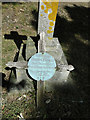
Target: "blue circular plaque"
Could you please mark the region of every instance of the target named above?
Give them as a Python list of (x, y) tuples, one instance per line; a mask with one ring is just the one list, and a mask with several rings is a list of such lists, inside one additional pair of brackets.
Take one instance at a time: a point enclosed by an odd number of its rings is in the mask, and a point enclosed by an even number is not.
[(34, 79), (38, 81), (41, 80), (43, 81), (48, 80), (54, 75), (55, 71), (56, 63), (53, 57), (47, 53), (41, 54), (43, 53), (38, 53), (34, 55), (29, 59), (28, 66), (28, 72), (30, 76)]

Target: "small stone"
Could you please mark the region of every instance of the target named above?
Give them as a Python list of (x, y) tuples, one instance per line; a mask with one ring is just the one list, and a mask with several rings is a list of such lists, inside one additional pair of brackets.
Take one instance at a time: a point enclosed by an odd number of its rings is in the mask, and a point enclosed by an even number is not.
[(14, 22), (17, 22), (17, 19), (15, 19)]
[(3, 105), (2, 107), (2, 111), (4, 109), (5, 105)]
[(9, 18), (9, 16), (6, 17)]
[(22, 96), (26, 98), (26, 95), (24, 95)]
[(66, 69), (70, 71), (74, 70), (74, 67), (72, 65), (68, 65), (68, 69)]
[(19, 98), (17, 99), (20, 100), (23, 98), (21, 97)]
[(20, 114), (21, 118), (24, 118), (21, 112)]
[(20, 12), (24, 12), (24, 10), (22, 9), (20, 9)]
[(2, 100), (3, 101), (4, 101), (3, 97)]
[(50, 103), (51, 101), (49, 98), (47, 101), (46, 99), (46, 104)]

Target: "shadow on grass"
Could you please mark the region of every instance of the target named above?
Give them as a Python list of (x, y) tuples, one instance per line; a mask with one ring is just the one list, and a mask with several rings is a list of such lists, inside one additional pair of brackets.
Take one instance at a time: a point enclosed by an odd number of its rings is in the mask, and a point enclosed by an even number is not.
[[(76, 88), (75, 86), (77, 93), (76, 91), (74, 95), (74, 91), (72, 88), (68, 90), (68, 86), (64, 88), (65, 87), (59, 89), (60, 93), (62, 93), (62, 99), (66, 90), (66, 93), (65, 95), (69, 97), (67, 98), (66, 96), (66, 101), (68, 102), (64, 102), (64, 99), (63, 101), (66, 107), (67, 107), (67, 104), (68, 105), (70, 109), (69, 112), (71, 111), (71, 113), (68, 117), (67, 114), (66, 117), (86, 118), (90, 118), (88, 109), (89, 111), (88, 105), (90, 101), (89, 100), (89, 94), (90, 82), (88, 79), (88, 67), (90, 59), (89, 60), (88, 53), (88, 48), (90, 47), (88, 43), (88, 8), (87, 8), (83, 6), (79, 6), (75, 5), (72, 7), (65, 6), (64, 9), (68, 12), (70, 17), (71, 17), (72, 21), (69, 21), (64, 18), (63, 18), (58, 15), (57, 18), (56, 23), (55, 32), (54, 36), (57, 36), (58, 37), (61, 44), (65, 53), (66, 57), (68, 61), (68, 63), (73, 64), (73, 65), (75, 68), (75, 70), (71, 73), (72, 79), (76, 86)], [(72, 100), (77, 102), (72, 102), (67, 100), (71, 98), (75, 98)], [(66, 108), (66, 113), (67, 113), (68, 109)], [(82, 103), (80, 102), (82, 99)], [(71, 92), (72, 90), (73, 92), (73, 93)], [(63, 110), (65, 111), (65, 109)], [(65, 112), (63, 113), (65, 114)], [(68, 95), (67, 93), (68, 92)], [(73, 97), (70, 97), (71, 96)]]
[[(14, 60), (11, 61), (17, 62), (18, 60), (20, 50), (21, 46), (21, 45), (23, 42), (23, 40), (27, 40), (27, 36), (23, 35), (19, 35), (17, 31), (11, 31), (10, 34), (5, 34), (4, 37), (6, 39), (13, 40), (16, 45), (18, 50), (15, 55)], [(23, 80), (18, 84), (13, 84), (12, 81), (10, 81), (11, 74), (13, 73), (13, 77), (15, 77), (12, 79), (16, 79), (16, 68), (13, 67), (13, 68), (6, 67), (5, 69), (7, 70), (11, 70), (11, 72), (9, 78), (9, 79), (6, 86), (7, 90), (7, 92), (9, 92), (11, 87), (13, 88), (17, 87), (19, 89), (20, 88), (24, 88), (25, 84), (25, 81)], [(22, 55), (25, 61), (25, 50), (26, 48), (24, 43), (23, 50), (23, 51)]]
[(35, 10), (32, 11), (32, 12), (34, 19), (30, 21), (30, 22), (36, 31), (38, 30), (38, 12)]
[[(13, 84), (12, 82), (5, 80), (5, 76), (7, 76), (5, 74), (0, 72), (0, 87), (1, 85), (4, 89), (5, 87), (8, 93), (12, 87), (13, 89), (16, 88), (19, 90), (25, 87), (25, 82), (26, 84), (25, 80), (23, 80), (18, 84)], [(11, 69), (11, 73), (13, 70), (14, 69)]]
[[(15, 59), (11, 61), (16, 62), (18, 61), (20, 50), (22, 42), (23, 44), (22, 54), (21, 54), (24, 60), (26, 61), (26, 45), (25, 43), (24, 45), (23, 40), (27, 40), (27, 36), (25, 35), (19, 35), (17, 31), (11, 31), (10, 34), (5, 34), (4, 37), (6, 39), (13, 40), (17, 47), (18, 51), (17, 53), (16, 51), (16, 54), (14, 58)], [(19, 88), (17, 89), (21, 88), (20, 89), (25, 87), (26, 83), (25, 84), (25, 80), (23, 80), (19, 83), (17, 84), (11, 83), (13, 82), (9, 80), (13, 77), (13, 79), (17, 80), (16, 69), (15, 67), (10, 68), (8, 67), (4, 68), (7, 70), (11, 70), (11, 74), (10, 74), (7, 86), (7, 91), (10, 92), (10, 89), (13, 88), (14, 89), (15, 88)], [(35, 45), (38, 52), (38, 41), (40, 38), (38, 34), (36, 37), (31, 37), (32, 39), (35, 43)], [(33, 80), (33, 83), (36, 91), (36, 81), (31, 78), (28, 73), (26, 69), (26, 73), (29, 78)]]
[(66, 6), (64, 7), (67, 11), (68, 12), (70, 17), (71, 17), (72, 21), (68, 21), (64, 18), (62, 18), (58, 15), (57, 17), (55, 31), (54, 36), (57, 36), (59, 39), (60, 43), (61, 43), (66, 56), (69, 63), (72, 64), (75, 68), (74, 72), (72, 72), (72, 77), (76, 84), (79, 88), (79, 92), (82, 91), (83, 95), (88, 97), (87, 89), (90, 88), (87, 86), (90, 86), (90, 81), (88, 79), (88, 69), (89, 61), (90, 61), (88, 57), (88, 47), (90, 47), (88, 43), (88, 8), (81, 6), (73, 5), (75, 6), (71, 7)]
[(14, 40), (15, 43), (18, 49), (20, 50), (21, 44), (24, 42), (21, 40), (27, 40), (27, 36), (23, 35), (19, 35), (17, 31), (11, 31), (10, 34), (6, 34), (5, 33), (4, 38), (7, 39), (11, 40), (9, 39)]
[[(2, 4), (7, 4), (5, 5), (9, 4), (10, 6), (10, 4), (15, 6), (15, 5), (19, 4), (23, 4), (20, 2), (16, 2), (14, 1), (13, 3), (13, 0), (10, 0), (10, 3), (9, 1), (7, 2), (2, 2)], [(3, 1), (4, 0), (2, 0), (2, 1)]]
[(0, 72), (0, 86), (7, 88), (8, 86), (8, 81), (5, 80), (5, 76), (6, 76), (4, 73)]

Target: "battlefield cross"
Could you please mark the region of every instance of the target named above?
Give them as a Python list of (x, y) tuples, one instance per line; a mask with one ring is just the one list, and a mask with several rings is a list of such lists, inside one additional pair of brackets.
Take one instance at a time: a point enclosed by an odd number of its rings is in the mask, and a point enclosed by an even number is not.
[[(32, 87), (31, 87), (34, 80), (38, 81), (37, 82), (37, 105), (40, 109), (40, 106), (43, 106), (44, 101), (43, 98), (44, 94), (53, 93), (54, 89), (54, 85), (58, 85), (62, 83), (60, 82), (66, 82), (69, 74), (74, 68), (72, 65), (68, 65), (68, 63), (64, 54), (61, 46), (59, 42), (58, 38), (53, 38), (54, 28), (55, 28), (55, 24), (57, 13), (58, 8), (59, 0), (40, 0), (39, 8), (38, 33), (40, 35), (40, 39), (38, 42), (38, 53), (36, 53), (35, 43), (34, 43), (32, 38), (30, 36), (27, 40), (26, 47), (26, 60), (23, 60), (23, 58), (16, 62), (8, 62), (7, 65), (9, 67), (15, 67), (16, 69), (16, 73), (18, 81), (17, 83), (24, 79), (26, 82), (27, 80), (27, 84), (29, 84), (29, 88), (27, 87), (26, 87), (28, 91), (30, 87), (30, 90)], [(22, 52), (22, 49), (19, 50)], [(21, 55), (20, 53), (20, 55), (19, 58)]]

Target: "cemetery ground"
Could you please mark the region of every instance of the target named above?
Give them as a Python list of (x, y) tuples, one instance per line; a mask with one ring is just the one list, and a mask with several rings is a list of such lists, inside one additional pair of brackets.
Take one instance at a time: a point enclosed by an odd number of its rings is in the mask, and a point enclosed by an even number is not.
[[(29, 119), (33, 118), (35, 119), (40, 118), (44, 119), (52, 117), (53, 118), (71, 118), (79, 120), (81, 118), (87, 119), (90, 118), (89, 109), (88, 105), (90, 101), (89, 100), (89, 94), (90, 82), (88, 79), (88, 69), (89, 61), (90, 61), (88, 57), (88, 49), (90, 45), (88, 42), (88, 12), (87, 14), (88, 8), (88, 4), (86, 3), (60, 3), (59, 5), (58, 12), (55, 29), (54, 36), (58, 38), (61, 44), (66, 57), (69, 64), (72, 64), (75, 68), (75, 70), (70, 73), (71, 77), (72, 78), (71, 83), (66, 83), (62, 86), (59, 86), (59, 92), (54, 94), (56, 98), (57, 96), (58, 102), (59, 103), (51, 103), (53, 102), (47, 103), (46, 107), (47, 111), (43, 113), (43, 111), (40, 113), (36, 111), (35, 106), (35, 91), (31, 92), (15, 94), (13, 95), (9, 94), (7, 90), (9, 77), (10, 73), (10, 70), (6, 70), (6, 63), (9, 61), (13, 61), (14, 58), (17, 51), (17, 48), (13, 40), (5, 39), (4, 36), (6, 34), (10, 34), (11, 31), (15, 31), (20, 35), (31, 36), (35, 36), (37, 35), (37, 31), (38, 23), (37, 25), (38, 15), (38, 3), (34, 3), (29, 2), (31, 3), (3, 3), (2, 6), (2, 115), (2, 119), (5, 120), (5, 119), (10, 120), (18, 120), (21, 115), (22, 117), (22, 114), (25, 119)], [(54, 104), (53, 108), (52, 104)], [(25, 42), (25, 40), (22, 41)], [(75, 86), (75, 91), (74, 89)]]

